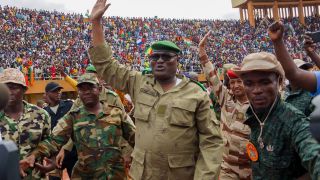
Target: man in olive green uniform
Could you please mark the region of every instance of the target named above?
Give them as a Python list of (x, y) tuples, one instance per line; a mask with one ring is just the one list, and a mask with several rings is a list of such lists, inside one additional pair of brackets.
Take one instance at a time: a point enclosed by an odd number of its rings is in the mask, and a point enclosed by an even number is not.
[(215, 67), (213, 65), (209, 60), (205, 50), (208, 37), (211, 33), (209, 31), (201, 41), (199, 45), (199, 52), (200, 62), (213, 93), (217, 99), (221, 109), (221, 126), (225, 147), (223, 157), (223, 161), (221, 166), (220, 179), (225, 180), (246, 180), (251, 179), (251, 164), (246, 152), (246, 146), (249, 141), (250, 127), (244, 124), (245, 118), (245, 114), (249, 106), (249, 103), (245, 93), (243, 84), (240, 78), (234, 74), (232, 70), (227, 70), (226, 75), (227, 73), (230, 90), (221, 82)]
[(233, 70), (242, 80), (244, 84), (246, 94), (250, 103), (250, 107), (247, 112), (247, 119), (245, 124), (249, 125), (251, 129), (250, 144), (247, 145), (247, 150), (252, 162), (253, 179), (257, 180), (262, 179), (285, 180), (301, 178), (309, 173), (313, 180), (319, 179), (320, 175), (320, 146), (312, 136), (309, 130), (309, 123), (307, 118), (302, 112), (298, 110), (290, 104), (283, 102), (280, 97), (279, 89), (284, 77), (284, 71), (274, 55), (264, 52), (250, 54), (244, 58), (240, 68), (234, 68)]
[(177, 77), (176, 74), (180, 49), (174, 43), (167, 41), (160, 41), (152, 45), (153, 52), (150, 56), (153, 74), (149, 75), (144, 75), (140, 72), (133, 71), (120, 64), (116, 60), (112, 58), (112, 51), (109, 45), (105, 44), (103, 31), (101, 20), (103, 14), (110, 4), (106, 4), (106, 0), (98, 0), (93, 9), (91, 15), (91, 20), (93, 24), (93, 47), (89, 51), (91, 59), (99, 74), (110, 85), (130, 95), (135, 106), (134, 114), (137, 131), (135, 138), (136, 142), (132, 155), (133, 161), (130, 171), (130, 175), (134, 180), (147, 179), (181, 179), (185, 180), (196, 179), (217, 179), (222, 157), (223, 143), (220, 133), (219, 124), (215, 117), (214, 111), (210, 110), (210, 100), (207, 94), (195, 83), (184, 77)]
[[(20, 160), (24, 158), (35, 149), (40, 142), (49, 136), (51, 127), (50, 122), (51, 122), (49, 114), (45, 110), (40, 108), (36, 106), (23, 101), (23, 96), (27, 88), (25, 81), (24, 75), (17, 69), (8, 68), (4, 70), (0, 77), (0, 82), (6, 84), (10, 91), (10, 93), (8, 105), (3, 112), (0, 112), (0, 133), (3, 140), (11, 141), (15, 142), (18, 148), (19, 148)], [(21, 174), (26, 179), (42, 179), (39, 170), (35, 169), (28, 169), (26, 172)]]
[(38, 147), (33, 151), (29, 157), (24, 160), (25, 164), (32, 164), (35, 158), (38, 158), (42, 156), (49, 156), (55, 153), (71, 138), (72, 138), (78, 154), (78, 160), (73, 170), (71, 179), (126, 179), (124, 164), (120, 147), (120, 137), (124, 138), (129, 142), (131, 146), (134, 146), (134, 139), (135, 127), (126, 121), (127, 116), (121, 108), (99, 101), (99, 96), (101, 88), (98, 80), (96, 76), (92, 74), (84, 74), (78, 78), (78, 93), (84, 105), (75, 110), (72, 110), (60, 120), (54, 129), (50, 138), (40, 143)]

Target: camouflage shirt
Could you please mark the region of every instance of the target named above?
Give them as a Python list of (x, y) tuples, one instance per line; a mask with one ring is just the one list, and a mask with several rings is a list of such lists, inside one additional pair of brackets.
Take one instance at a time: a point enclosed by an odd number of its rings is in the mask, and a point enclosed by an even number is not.
[[(125, 109), (118, 94), (104, 87), (102, 87), (102, 89), (99, 95), (99, 100), (108, 104), (116, 106), (120, 108), (125, 112)], [(122, 152), (123, 156), (130, 156), (133, 150), (133, 149), (125, 139), (121, 138), (122, 143), (121, 141)], [(77, 109), (83, 105), (83, 104), (80, 98), (78, 97), (73, 104), (73, 105), (71, 108), (71, 110), (73, 110)], [(71, 150), (73, 146), (72, 140), (70, 140), (63, 148), (69, 151), (71, 151)], [(127, 118), (127, 121), (134, 125), (133, 121), (131, 119), (129, 115)]]
[(216, 102), (218, 102), (221, 108), (221, 126), (223, 138), (225, 146), (223, 157), (222, 168), (225, 168), (237, 174), (242, 178), (247, 178), (251, 176), (250, 160), (246, 152), (246, 145), (249, 141), (250, 128), (242, 122), (246, 121), (245, 114), (249, 106), (249, 102), (247, 101), (243, 103), (237, 101), (232, 93), (222, 83), (219, 78), (216, 70), (210, 61), (206, 58), (202, 58), (201, 61), (202, 67), (207, 79), (210, 84), (212, 91), (216, 98)]
[(52, 134), (49, 139), (43, 141), (33, 153), (36, 157), (43, 156), (49, 156), (57, 152), (69, 139), (71, 137), (77, 150), (78, 160), (73, 170), (72, 178), (94, 179), (97, 178), (106, 179), (118, 177), (125, 178), (124, 172), (123, 161), (121, 157), (120, 137), (124, 137), (129, 142), (131, 146), (134, 146), (134, 141), (135, 127), (126, 121), (126, 115), (121, 108), (104, 103), (103, 106), (103, 111), (97, 116), (89, 112), (82, 106), (76, 110), (72, 110), (60, 120), (57, 125), (53, 130)]
[[(289, 180), (297, 178), (306, 173), (306, 168), (313, 180), (320, 179), (320, 155), (319, 157), (320, 146), (312, 136), (309, 130), (309, 125), (308, 118), (301, 112), (289, 104), (284, 102), (278, 98), (278, 101), (265, 123), (263, 128), (262, 139), (264, 147), (260, 148), (258, 141), (260, 130), (260, 126), (250, 108), (247, 113), (248, 117), (245, 123), (249, 125), (251, 129), (250, 141), (254, 144), (258, 152), (258, 159), (256, 162), (252, 162), (253, 179), (257, 180), (266, 178), (276, 180)], [(263, 120), (268, 112), (261, 114), (257, 114), (260, 119)]]
[(311, 113), (313, 109), (311, 101), (312, 101), (313, 97), (310, 93), (310, 92), (303, 90), (292, 91), (289, 86), (285, 89), (284, 95), (283, 97), (285, 102), (289, 103), (295, 107), (299, 110), (303, 112), (306, 116), (309, 116)]
[[(19, 149), (20, 159), (24, 158), (35, 149), (40, 142), (48, 137), (49, 137), (51, 125), (50, 124), (50, 118), (48, 114), (45, 110), (24, 101), (24, 112), (18, 121), (16, 121), (7, 116), (5, 113), (2, 113), (0, 120), (0, 130), (3, 140), (10, 140), (16, 143)], [(29, 176), (24, 179), (39, 179), (39, 174), (33, 170), (32, 175), (33, 177)]]

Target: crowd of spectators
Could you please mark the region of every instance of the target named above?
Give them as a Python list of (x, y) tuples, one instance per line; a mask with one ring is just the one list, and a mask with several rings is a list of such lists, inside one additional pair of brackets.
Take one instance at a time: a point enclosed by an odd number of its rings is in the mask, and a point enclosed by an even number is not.
[[(147, 56), (149, 47), (151, 43), (157, 40), (171, 40), (178, 44), (182, 50), (179, 71), (193, 71), (197, 72), (202, 71), (198, 62), (198, 57), (197, 48), (199, 41), (207, 31), (212, 30), (213, 34), (209, 40), (208, 49), (210, 59), (219, 66), (226, 63), (232, 63), (239, 64), (246, 54), (259, 51), (273, 52), (272, 46), (267, 34), (267, 26), (273, 21), (269, 19), (258, 20), (256, 28), (250, 27), (248, 22), (240, 23), (240, 20), (201, 20), (146, 18), (107, 17), (105, 21), (106, 40), (112, 44), (115, 57), (123, 64), (140, 71), (150, 67)], [(87, 17), (80, 14), (68, 14), (54, 11), (54, 12), (40, 10), (22, 9), (14, 7), (0, 6), (0, 72), (5, 68), (11, 67), (19, 68), (26, 73), (32, 71), (35, 77), (40, 78), (46, 77), (55, 78), (57, 75), (57, 66), (62, 65), (67, 73), (73, 76), (77, 76), (84, 73), (86, 67), (90, 62), (87, 52), (90, 42), (91, 27)], [(313, 31), (320, 30), (319, 18), (313, 17), (306, 17), (306, 26), (301, 25), (297, 18), (287, 19), (283, 20), (288, 29), (285, 40), (289, 50), (294, 58), (305, 58), (302, 35), (307, 31)]]

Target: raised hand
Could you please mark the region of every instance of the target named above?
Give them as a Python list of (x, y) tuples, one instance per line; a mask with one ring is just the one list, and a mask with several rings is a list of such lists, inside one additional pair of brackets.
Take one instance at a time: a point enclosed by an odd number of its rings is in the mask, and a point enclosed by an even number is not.
[(111, 4), (106, 2), (108, 1), (106, 0), (97, 0), (91, 12), (90, 19), (93, 23), (93, 21), (99, 21), (99, 23), (103, 15)]
[(284, 26), (282, 22), (276, 22), (274, 23), (269, 26), (268, 33), (270, 38), (273, 42), (277, 42), (282, 40), (284, 33)]
[(206, 54), (206, 53), (205, 49), (207, 44), (207, 40), (211, 33), (211, 29), (202, 39), (199, 44), (199, 50), (198, 48), (199, 53), (199, 57), (201, 57)]

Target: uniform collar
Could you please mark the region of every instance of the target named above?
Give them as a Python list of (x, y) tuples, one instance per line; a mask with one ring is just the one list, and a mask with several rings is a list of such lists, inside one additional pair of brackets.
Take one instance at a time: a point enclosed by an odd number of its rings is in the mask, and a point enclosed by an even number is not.
[[(21, 119), (23, 119), (27, 113), (29, 113), (33, 111), (34, 110), (32, 105), (27, 102), (23, 100), (22, 103), (23, 101), (23, 112), (20, 118)], [(10, 117), (4, 112), (3, 113), (3, 114), (1, 118), (5, 118), (4, 117), (8, 120), (9, 123), (13, 123), (16, 121), (14, 120)]]
[(108, 88), (102, 87), (102, 89), (99, 95), (99, 100), (102, 101), (106, 101), (107, 100), (107, 96), (106, 96), (108, 91), (110, 90), (106, 89)]
[[(104, 101), (100, 101), (102, 108), (102, 112), (98, 115), (99, 117), (103, 115), (109, 115), (111, 110), (111, 109), (108, 103)], [(96, 115), (86, 110), (85, 106), (83, 105), (80, 109), (84, 115)]]
[(155, 90), (159, 92), (161, 94), (176, 92), (180, 90), (182, 88), (188, 83), (190, 82), (190, 80), (184, 76), (182, 75), (176, 75), (176, 78), (178, 78), (182, 80), (178, 85), (176, 85), (166, 92), (164, 92), (160, 84), (154, 79), (153, 84), (152, 84)]

